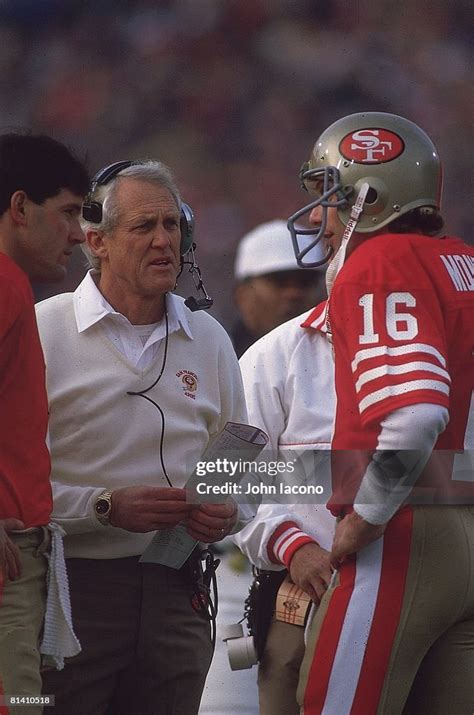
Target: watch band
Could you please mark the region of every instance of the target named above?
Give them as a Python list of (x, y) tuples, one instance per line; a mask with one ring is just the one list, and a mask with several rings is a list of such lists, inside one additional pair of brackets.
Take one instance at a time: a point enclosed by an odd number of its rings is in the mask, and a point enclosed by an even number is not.
[(101, 524), (106, 525), (110, 525), (110, 515), (112, 507), (112, 491), (106, 490), (97, 497), (94, 506), (94, 512), (97, 518)]

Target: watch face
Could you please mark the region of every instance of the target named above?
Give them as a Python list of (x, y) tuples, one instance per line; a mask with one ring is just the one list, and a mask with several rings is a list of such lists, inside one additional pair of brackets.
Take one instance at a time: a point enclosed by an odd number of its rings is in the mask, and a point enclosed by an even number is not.
[(96, 513), (100, 515), (104, 515), (107, 514), (110, 509), (110, 502), (105, 499), (100, 499), (96, 502), (95, 509)]

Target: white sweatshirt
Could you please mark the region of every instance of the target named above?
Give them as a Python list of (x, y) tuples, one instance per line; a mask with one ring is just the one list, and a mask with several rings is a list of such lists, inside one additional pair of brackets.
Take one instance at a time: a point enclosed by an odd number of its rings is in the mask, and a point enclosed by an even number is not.
[[(136, 485), (168, 486), (160, 461), (161, 418), (158, 409), (141, 397), (128, 395), (128, 391), (144, 390), (155, 381), (162, 367), (164, 339), (150, 364), (143, 370), (131, 363), (107, 336), (101, 323), (103, 316), (99, 305), (95, 321), (84, 320), (80, 285), (74, 294), (59, 294), (37, 305), (37, 319), (47, 367), (54, 504), (53, 519), (66, 530), (65, 547), (67, 557), (99, 558), (115, 558), (141, 554), (155, 533), (138, 534), (100, 524), (93, 511), (95, 499), (103, 490)], [(247, 422), (243, 391), (237, 360), (229, 338), (220, 324), (206, 313), (186, 310), (180, 297), (168, 295), (167, 300), (173, 301), (180, 320), (170, 334), (165, 369), (157, 386), (148, 393), (162, 409), (165, 418), (163, 456), (165, 467), (173, 486), (182, 487), (209, 443), (229, 420), (239, 422)]]
[[(324, 497), (300, 497), (301, 504), (261, 504), (254, 521), (231, 538), (256, 566), (267, 569), (279, 569), (283, 564), (288, 565), (294, 552), (305, 543), (315, 541), (328, 550), (332, 544), (335, 520), (324, 505), (331, 493), (330, 474), (330, 447), (335, 409), (334, 366), (331, 346), (325, 337), (323, 315), (325, 303), (318, 307), (281, 325), (252, 345), (240, 359), (250, 423), (264, 429), (270, 438), (267, 448), (287, 462), (289, 454), (298, 454), (311, 481), (325, 487)], [(303, 321), (312, 327), (301, 327)]]

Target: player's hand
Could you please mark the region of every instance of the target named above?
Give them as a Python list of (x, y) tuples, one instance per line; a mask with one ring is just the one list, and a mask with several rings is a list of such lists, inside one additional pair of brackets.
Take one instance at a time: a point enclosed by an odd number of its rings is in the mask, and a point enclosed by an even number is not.
[(386, 528), (387, 524), (375, 525), (368, 523), (354, 511), (347, 515), (337, 524), (330, 558), (331, 564), (334, 569), (338, 569), (349, 555), (357, 552), (377, 539), (383, 534)]
[(307, 543), (296, 551), (293, 555), (290, 562), (289, 572), (292, 580), (296, 585), (307, 593), (315, 603), (319, 603), (326, 590), (329, 585), (332, 575), (332, 571), (329, 559), (329, 552), (324, 549), (315, 543)]
[(193, 505), (189, 504), (186, 500), (186, 493), (184, 489), (163, 487), (136, 486), (117, 489), (112, 492), (111, 502), (110, 525), (134, 532), (146, 532), (174, 527), (187, 517)]
[(231, 499), (225, 503), (220, 504), (204, 503), (194, 507), (185, 523), (189, 534), (194, 538), (205, 543), (213, 543), (221, 540), (232, 531), (237, 521), (238, 515), (238, 511), (236, 503)]
[(21, 565), (20, 552), (17, 545), (8, 536), (9, 532), (17, 530), (23, 530), (25, 526), (23, 522), (15, 518), (8, 518), (0, 521), (0, 573), (6, 579), (13, 581), (20, 577), (21, 573)]

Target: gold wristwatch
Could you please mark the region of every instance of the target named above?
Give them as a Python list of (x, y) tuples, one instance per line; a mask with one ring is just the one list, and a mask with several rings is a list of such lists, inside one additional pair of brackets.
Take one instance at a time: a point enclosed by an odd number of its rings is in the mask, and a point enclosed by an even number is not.
[(94, 507), (94, 511), (97, 518), (103, 525), (109, 525), (111, 521), (109, 521), (112, 508), (112, 491), (107, 490), (100, 494), (96, 499)]

